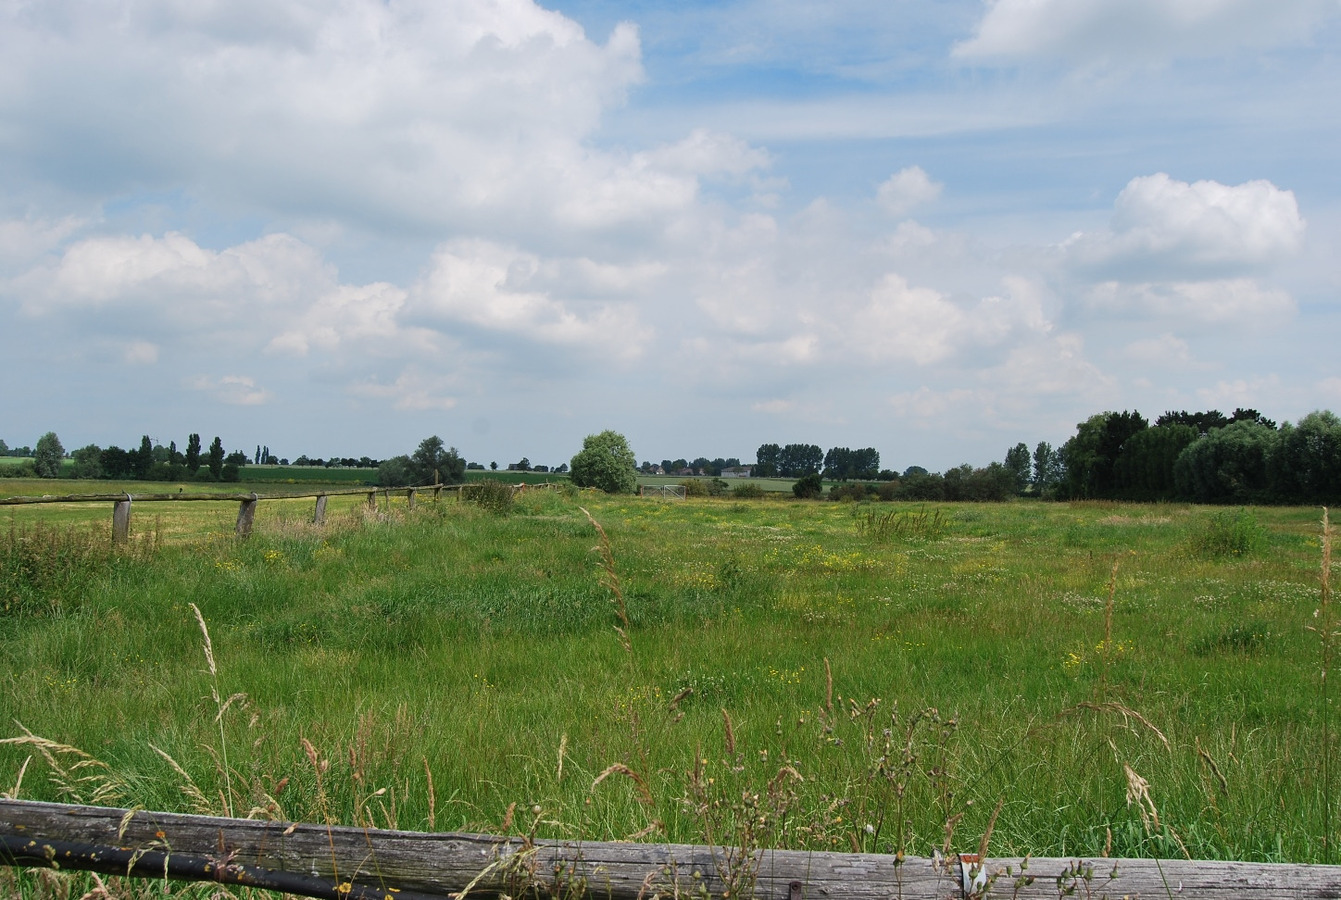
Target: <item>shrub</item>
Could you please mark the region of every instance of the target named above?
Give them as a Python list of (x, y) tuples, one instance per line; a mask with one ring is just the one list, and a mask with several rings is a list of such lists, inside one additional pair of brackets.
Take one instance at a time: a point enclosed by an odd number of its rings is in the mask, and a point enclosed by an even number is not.
[(1266, 533), (1253, 515), (1245, 509), (1234, 511), (1225, 511), (1214, 514), (1199, 533), (1192, 538), (1194, 547), (1200, 554), (1216, 557), (1246, 555), (1258, 549), (1265, 543)]
[(793, 494), (800, 499), (814, 499), (820, 497), (823, 492), (822, 478), (819, 473), (810, 473), (793, 484)]
[(864, 484), (854, 483), (834, 487), (829, 491), (828, 499), (841, 502), (859, 502), (867, 497), (867, 488)]
[(735, 485), (731, 492), (733, 498), (740, 499), (760, 499), (764, 497), (766, 493), (762, 486), (750, 483)]
[(498, 480), (487, 478), (462, 487), (460, 496), (462, 500), (497, 514), (506, 515), (511, 511), (514, 501), (514, 491), (513, 486)]
[(702, 481), (695, 479), (687, 479), (679, 482), (680, 486), (684, 489), (685, 498), (694, 497), (703, 497), (708, 495), (709, 491), (707, 485)]
[(717, 497), (724, 495), (729, 490), (729, 485), (719, 477), (715, 477), (705, 483), (706, 490), (710, 496)]

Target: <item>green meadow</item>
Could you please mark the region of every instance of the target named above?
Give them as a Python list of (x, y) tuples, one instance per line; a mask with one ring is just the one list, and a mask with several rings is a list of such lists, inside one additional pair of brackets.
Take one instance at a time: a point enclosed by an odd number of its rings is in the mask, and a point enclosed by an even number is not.
[(944, 845), (975, 850), (995, 811), (991, 854), (1152, 856), (1322, 862), (1339, 830), (1336, 730), (1319, 675), (1329, 665), (1318, 628), (1336, 620), (1322, 601), (1321, 509), (1109, 504), (869, 504), (707, 498), (671, 501), (538, 489), (492, 505), (453, 499), (367, 508), (358, 497), (335, 504), (325, 527), (311, 525), (311, 500), (261, 503), (251, 540), (231, 537), (237, 503), (142, 504), (128, 548), (109, 548), (110, 504), (5, 508), (0, 548), (0, 791), (23, 797), (406, 828), (928, 854)]

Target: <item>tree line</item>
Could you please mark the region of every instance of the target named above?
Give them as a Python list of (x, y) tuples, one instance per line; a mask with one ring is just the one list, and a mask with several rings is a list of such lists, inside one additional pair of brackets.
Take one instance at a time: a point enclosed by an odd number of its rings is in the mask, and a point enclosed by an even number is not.
[[(92, 443), (68, 453), (72, 465), (65, 467), (66, 451), (55, 432), (46, 432), (30, 453), (31, 463), (0, 469), (7, 475), (49, 478), (101, 479), (160, 481), (239, 481), (240, 469), (252, 460), (247, 453), (240, 451), (226, 452), (220, 438), (216, 436), (206, 449), (198, 432), (190, 434), (184, 450), (179, 450), (174, 440), (165, 446), (144, 435), (135, 449), (126, 449), (113, 445), (104, 448)], [(261, 458), (262, 450), (258, 448), (256, 458)]]
[(1077, 433), (1056, 451), (1041, 443), (1033, 455), (1033, 486), (1043, 494), (1063, 498), (1150, 501), (1173, 500), (1228, 504), (1331, 504), (1341, 501), (1341, 420), (1329, 410), (1315, 411), (1295, 422), (1278, 425), (1255, 410), (1239, 408), (1229, 417), (1217, 410), (1165, 412), (1151, 425), (1138, 411), (1100, 412), (1077, 425)]

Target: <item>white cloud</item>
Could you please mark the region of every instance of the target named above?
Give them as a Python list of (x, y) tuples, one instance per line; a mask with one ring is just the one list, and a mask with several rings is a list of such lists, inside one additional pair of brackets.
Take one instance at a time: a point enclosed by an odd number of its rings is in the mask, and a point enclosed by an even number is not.
[(986, 12), (971, 38), (954, 46), (953, 57), (972, 63), (1005, 62), (1037, 58), (1066, 60), (1089, 66), (1161, 62), (1180, 57), (1216, 56), (1241, 47), (1266, 48), (1294, 42), (1306, 36), (1317, 24), (1336, 13), (1336, 5), (1322, 0), (1124, 0), (988, 0)]
[(180, 324), (216, 325), (292, 302), (334, 283), (334, 273), (313, 249), (285, 234), (270, 235), (217, 252), (203, 248), (184, 235), (171, 231), (160, 238), (149, 235), (87, 238), (68, 247), (56, 263), (27, 272), (12, 281), (28, 314), (53, 313), (66, 308), (118, 307), (153, 311)]
[(34, 218), (0, 220), (0, 267), (32, 265), (43, 255), (58, 248), (73, 234), (87, 224), (87, 220), (74, 216), (68, 216), (54, 220)]
[(698, 128), (680, 142), (653, 150), (638, 157), (655, 167), (667, 172), (694, 175), (709, 175), (726, 174), (740, 176), (756, 169), (767, 168), (771, 162), (770, 155), (764, 150), (751, 147), (744, 141), (731, 135)]
[(1185, 368), (1193, 362), (1189, 347), (1186, 341), (1167, 332), (1157, 336), (1131, 342), (1123, 349), (1123, 355), (1132, 362), (1146, 368), (1155, 368), (1168, 369)]
[(192, 390), (210, 394), (215, 400), (229, 405), (256, 406), (265, 404), (273, 398), (272, 392), (267, 389), (258, 387), (254, 379), (247, 376), (231, 375), (215, 377), (201, 375), (188, 379), (186, 386)]
[(132, 341), (122, 347), (124, 361), (130, 365), (152, 365), (158, 361), (160, 349), (156, 344), (146, 341)]
[(904, 360), (927, 366), (970, 348), (999, 344), (1017, 330), (1045, 332), (1051, 327), (1042, 309), (1040, 297), (1025, 279), (1008, 279), (1005, 295), (985, 297), (966, 310), (934, 289), (913, 287), (900, 274), (886, 274), (871, 292), (869, 304), (855, 312), (849, 325), (844, 322), (844, 332), (851, 332), (843, 343), (876, 360)]
[(1293, 299), (1284, 290), (1267, 288), (1248, 278), (1200, 281), (1145, 282), (1130, 284), (1112, 281), (1098, 284), (1087, 293), (1086, 300), (1093, 308), (1113, 312), (1133, 312), (1156, 317), (1178, 317), (1206, 322), (1260, 324), (1265, 321), (1278, 321), (1290, 317), (1296, 309)]
[(1207, 179), (1189, 184), (1159, 173), (1132, 179), (1116, 199), (1110, 232), (1076, 234), (1061, 245), (1070, 263), (1078, 268), (1109, 273), (1159, 270), (1176, 274), (1226, 273), (1267, 266), (1294, 255), (1301, 247), (1306, 227), (1292, 191), (1281, 189), (1262, 179), (1231, 187)]
[(1270, 401), (1280, 392), (1281, 382), (1279, 376), (1270, 375), (1218, 381), (1214, 386), (1197, 390), (1197, 395), (1206, 408), (1215, 409), (1255, 408), (1261, 410), (1268, 410), (1277, 404)]
[(588, 39), (576, 22), (527, 0), (463, 2), (348, 0), (328, 5), (288, 2), (247, 5), (245, 12), (157, 0), (77, 1), (60, 11), (10, 4), (0, 7), (0, 57), (6, 60), (0, 91), (12, 177), (86, 183), (83, 173), (97, 170), (101, 197), (191, 183), (197, 195), (303, 216), (374, 217), (413, 229), (469, 221), (607, 227), (680, 207), (694, 195), (695, 178), (658, 171), (650, 159), (597, 151), (587, 137), (643, 76), (637, 28), (621, 23), (602, 45)]
[(457, 407), (458, 399), (454, 396), (455, 380), (452, 376), (435, 375), (415, 369), (405, 371), (390, 385), (374, 380), (365, 381), (354, 385), (348, 390), (352, 396), (383, 402), (389, 401), (394, 409), (409, 412), (446, 411)]
[(449, 327), (454, 324), (543, 343), (580, 348), (605, 358), (632, 359), (640, 354), (647, 334), (631, 307), (613, 303), (582, 304), (581, 310), (570, 301), (555, 298), (545, 291), (532, 289), (532, 282), (543, 268), (539, 257), (481, 240), (454, 241), (436, 251), (430, 272), (411, 292), (410, 313), (414, 319)]
[(914, 165), (903, 169), (891, 176), (877, 187), (877, 201), (881, 207), (893, 216), (903, 216), (916, 207), (933, 201), (938, 198), (943, 187), (941, 183), (933, 182), (924, 170), (919, 166)]
[(403, 331), (397, 321), (397, 316), (404, 305), (407, 294), (403, 289), (383, 282), (362, 286), (342, 285), (322, 296), (300, 316), (294, 326), (279, 334), (270, 341), (267, 349), (304, 356), (313, 348), (330, 351), (349, 341), (380, 339), (388, 342), (401, 337), (404, 344), (413, 343), (423, 350), (432, 350), (432, 339), (421, 330)]

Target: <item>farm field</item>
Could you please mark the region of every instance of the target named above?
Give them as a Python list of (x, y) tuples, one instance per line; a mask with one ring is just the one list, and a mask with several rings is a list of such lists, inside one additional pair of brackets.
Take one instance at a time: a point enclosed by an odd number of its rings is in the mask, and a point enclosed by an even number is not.
[[(354, 502), (314, 529), (308, 500), (291, 508), (262, 504), (249, 542), (230, 537), (236, 504), (183, 504), (171, 514), (201, 520), (169, 527), (137, 512), (138, 539), (116, 554), (106, 549), (109, 509), (7, 508), (0, 543), (0, 723), (0, 789), (26, 797), (420, 829), (508, 832), (596, 840), (623, 838), (930, 854), (953, 825), (955, 849), (975, 847), (999, 803), (991, 847), (996, 855), (1174, 856), (1275, 861), (1325, 861), (1324, 835), (1337, 833), (1336, 722), (1325, 722), (1319, 634), (1321, 510), (1095, 504), (848, 504), (771, 499), (667, 501), (535, 490), (521, 495), (507, 514), (455, 499), (369, 510)], [(106, 765), (71, 769), (78, 759), (75, 747)], [(196, 608), (208, 627), (213, 674)]]

